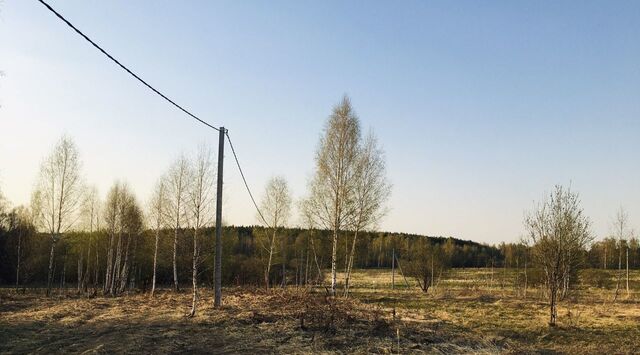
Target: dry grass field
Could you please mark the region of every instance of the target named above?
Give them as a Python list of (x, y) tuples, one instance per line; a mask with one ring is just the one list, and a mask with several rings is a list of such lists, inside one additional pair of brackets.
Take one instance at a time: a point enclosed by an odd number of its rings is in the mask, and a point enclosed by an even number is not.
[[(499, 346), (501, 352), (512, 353), (538, 353), (611, 354), (640, 353), (640, 293), (636, 291), (628, 297), (623, 289), (617, 303), (613, 301), (614, 290), (598, 288), (580, 284), (577, 290), (559, 304), (558, 326), (552, 329), (547, 326), (549, 309), (538, 288), (529, 290), (525, 300), (521, 291), (507, 285), (512, 282), (512, 270), (495, 270), (492, 283), (490, 269), (459, 269), (453, 271), (437, 285), (436, 290), (430, 290), (430, 294), (425, 294), (413, 287), (407, 289), (403, 277), (396, 275), (396, 290), (390, 290), (391, 273), (387, 271), (371, 270), (361, 270), (357, 272), (357, 286), (353, 290), (353, 295), (363, 302), (382, 305), (386, 308), (395, 308), (400, 319), (407, 322), (421, 321), (427, 324), (444, 324), (461, 329), (470, 334), (476, 334)], [(636, 271), (632, 273), (631, 289), (638, 290), (640, 285), (640, 272)], [(610, 283), (615, 277), (615, 272), (607, 272)], [(408, 280), (412, 286), (414, 281)]]
[[(580, 290), (559, 305), (559, 327), (552, 329), (546, 326), (547, 308), (538, 290), (531, 290), (526, 300), (495, 272), (492, 283), (488, 269), (453, 270), (437, 286), (435, 292), (425, 294), (413, 287), (407, 288), (401, 276), (396, 275), (396, 289), (390, 289), (391, 273), (385, 270), (360, 270), (355, 273), (351, 300), (326, 298), (324, 289), (307, 290), (292, 288), (267, 293), (259, 289), (237, 288), (225, 289), (224, 308), (215, 312), (210, 305), (212, 294), (205, 289), (196, 318), (185, 317), (190, 305), (190, 294), (162, 291), (152, 300), (145, 294), (132, 294), (117, 298), (99, 297), (89, 299), (77, 296), (71, 291), (48, 298), (34, 292), (18, 293), (8, 289), (0, 291), (0, 353), (307, 353), (578, 353), (611, 354), (638, 353), (640, 348), (640, 301), (637, 292), (613, 304), (611, 291), (580, 285)], [(635, 271), (633, 283), (636, 290), (640, 274)]]

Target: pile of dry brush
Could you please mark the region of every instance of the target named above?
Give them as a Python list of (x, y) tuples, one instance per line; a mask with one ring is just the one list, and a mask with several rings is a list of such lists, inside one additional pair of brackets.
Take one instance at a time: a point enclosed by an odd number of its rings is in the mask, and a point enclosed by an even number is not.
[(351, 329), (356, 328), (373, 332), (381, 335), (386, 332), (390, 332), (391, 324), (384, 316), (383, 310), (379, 307), (364, 304), (356, 300), (337, 297), (332, 297), (327, 294), (311, 291), (306, 289), (294, 290), (287, 290), (273, 289), (268, 292), (262, 289), (256, 289), (251, 292), (252, 297), (248, 297), (246, 290), (233, 291), (225, 297), (227, 302), (234, 306), (242, 304), (245, 311), (237, 317), (253, 324), (272, 323), (283, 320), (295, 320), (296, 327), (304, 331), (318, 331), (332, 334), (342, 329)]

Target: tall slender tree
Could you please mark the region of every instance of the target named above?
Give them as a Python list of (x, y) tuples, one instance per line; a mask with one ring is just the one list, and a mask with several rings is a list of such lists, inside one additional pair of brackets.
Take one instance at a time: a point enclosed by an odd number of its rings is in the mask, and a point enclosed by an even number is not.
[(47, 295), (50, 295), (53, 277), (55, 250), (56, 245), (66, 232), (72, 228), (77, 220), (77, 214), (83, 190), (83, 182), (81, 176), (81, 163), (76, 145), (69, 137), (63, 136), (57, 143), (48, 157), (42, 162), (36, 188), (32, 197), (32, 207), (34, 211), (39, 229), (50, 235), (50, 250), (47, 283)]
[(631, 231), (628, 224), (628, 215), (624, 208), (620, 207), (615, 216), (613, 223), (614, 235), (617, 240), (618, 258), (618, 270), (616, 278), (616, 287), (614, 297), (614, 302), (617, 301), (618, 296), (619, 296), (621, 280), (622, 280), (622, 261), (623, 249), (628, 248), (628, 241), (631, 236)]
[[(99, 229), (100, 217), (100, 201), (97, 187), (93, 186), (86, 189), (82, 202), (81, 210), (83, 229), (87, 233), (86, 240), (82, 240), (79, 247), (78, 270), (78, 291), (85, 291), (86, 293), (91, 273), (91, 253), (94, 240), (94, 232)], [(86, 265), (83, 269), (82, 263), (86, 252)], [(96, 255), (99, 251), (97, 245), (93, 248)]]
[(315, 284), (318, 285), (323, 276), (322, 270), (318, 261), (318, 256), (315, 245), (315, 233), (318, 226), (315, 221), (313, 209), (314, 207), (311, 202), (310, 198), (304, 198), (299, 201), (298, 206), (299, 204), (300, 219), (304, 227), (308, 228), (307, 239), (307, 255), (310, 247), (313, 256), (313, 260), (316, 267), (316, 278)]
[(627, 243), (626, 254), (626, 289), (627, 297), (628, 299), (631, 295), (630, 293), (629, 282), (630, 277), (629, 270), (629, 246)]
[[(124, 291), (127, 285), (132, 265), (135, 261), (135, 245), (137, 245), (137, 240), (143, 229), (142, 213), (134, 195), (126, 183), (116, 181), (108, 193), (104, 209), (104, 218), (107, 232), (109, 236), (109, 242), (107, 252), (107, 260), (104, 289), (103, 287), (104, 292), (114, 296)], [(134, 242), (134, 251), (132, 252), (131, 242)]]
[(132, 272), (136, 266), (136, 253), (139, 236), (141, 235), (144, 228), (142, 212), (133, 193), (127, 189), (124, 197), (122, 214), (123, 212), (122, 225), (121, 229), (126, 242), (123, 246), (124, 257), (120, 271), (117, 290), (118, 293), (122, 293), (127, 288)]
[(120, 182), (115, 182), (107, 194), (104, 210), (104, 219), (109, 239), (107, 249), (105, 275), (105, 279), (103, 287), (103, 292), (106, 293), (111, 291), (113, 282), (112, 283), (114, 272), (114, 257), (115, 237), (119, 234), (121, 224), (120, 205), (122, 201), (123, 190), (124, 188)]
[(340, 104), (336, 105), (326, 124), (317, 149), (315, 159), (316, 165), (315, 174), (310, 183), (310, 194), (308, 202), (318, 225), (330, 230), (332, 234), (331, 277), (331, 294), (336, 295), (337, 277), (337, 252), (339, 235), (345, 229), (353, 211), (352, 203), (353, 199), (354, 180), (357, 170), (358, 149), (360, 140), (360, 127), (359, 120), (352, 107), (349, 99), (346, 95)]
[(189, 313), (190, 318), (194, 316), (196, 311), (198, 296), (198, 276), (200, 260), (200, 249), (198, 241), (202, 229), (213, 221), (213, 202), (215, 198), (214, 183), (215, 176), (211, 151), (205, 145), (201, 145), (190, 170), (189, 179), (190, 180), (188, 192), (187, 207), (190, 223), (193, 228), (193, 245), (192, 268), (192, 307)]
[(0, 234), (3, 226), (3, 218), (7, 219), (6, 223), (9, 230), (13, 230), (17, 235), (16, 266), (16, 278), (15, 285), (17, 290), (20, 285), (21, 269), (23, 262), (23, 255), (25, 252), (26, 239), (33, 234), (33, 220), (31, 212), (27, 207), (21, 206), (14, 207), (10, 212), (2, 211), (2, 207), (0, 205)]
[(187, 195), (189, 179), (188, 177), (189, 171), (189, 161), (185, 156), (180, 156), (169, 169), (167, 176), (167, 186), (168, 206), (167, 210), (168, 216), (171, 221), (174, 232), (173, 253), (173, 275), (174, 291), (179, 291), (179, 287), (177, 261), (177, 257), (179, 234), (186, 217), (185, 202)]
[[(272, 178), (268, 181), (261, 203), (261, 209), (264, 213), (263, 217), (267, 220), (262, 222), (262, 216), (257, 216), (261, 222), (266, 223), (266, 227), (271, 229), (271, 235), (269, 241), (267, 261), (264, 270), (264, 281), (266, 289), (269, 289), (269, 277), (275, 250), (276, 239), (279, 228), (285, 226), (290, 216), (291, 208), (291, 194), (287, 182), (284, 177), (277, 176)], [(283, 258), (283, 269), (285, 266)], [(283, 271), (283, 278), (285, 276)]]
[(149, 204), (149, 211), (148, 213), (149, 221), (154, 230), (155, 240), (153, 258), (153, 267), (151, 297), (154, 296), (156, 288), (157, 264), (157, 260), (160, 236), (162, 230), (166, 224), (167, 210), (167, 186), (166, 177), (162, 176), (157, 182)]

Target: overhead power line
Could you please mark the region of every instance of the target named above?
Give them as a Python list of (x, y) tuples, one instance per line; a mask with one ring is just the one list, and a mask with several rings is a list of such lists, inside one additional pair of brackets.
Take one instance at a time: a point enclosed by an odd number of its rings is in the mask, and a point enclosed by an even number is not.
[[(196, 116), (169, 98), (161, 92), (152, 86), (124, 65), (81, 31), (43, 0), (37, 0), (42, 4), (50, 11), (82, 37), (112, 61), (136, 79), (155, 93), (194, 119), (207, 126), (217, 131), (221, 130)], [(227, 130), (223, 133), (227, 136), (235, 161), (245, 186), (253, 204), (258, 214), (267, 227), (271, 227), (260, 210), (250, 189), (241, 166)]]
[(161, 92), (152, 86), (116, 59), (77, 28), (47, 3), (42, 0), (37, 0), (42, 4), (50, 11), (55, 14), (58, 18), (64, 22), (87, 41), (111, 60), (128, 73), (158, 95), (194, 119), (214, 130), (218, 131), (220, 129), (206, 122), (178, 104)]
[(238, 158), (231, 140), (227, 130), (225, 130), (225, 133), (229, 142), (235, 161), (245, 186), (256, 210), (260, 217), (267, 227), (271, 228), (271, 227), (264, 217), (257, 204), (249, 187), (246, 179), (240, 164)]

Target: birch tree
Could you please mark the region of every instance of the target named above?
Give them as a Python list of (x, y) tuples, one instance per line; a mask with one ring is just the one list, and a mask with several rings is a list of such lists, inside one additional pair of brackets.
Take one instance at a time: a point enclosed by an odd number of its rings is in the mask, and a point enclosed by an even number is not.
[[(107, 196), (104, 211), (104, 218), (107, 232), (109, 236), (109, 243), (107, 253), (107, 261), (105, 277), (104, 292), (113, 296), (124, 291), (127, 285), (131, 269), (135, 259), (135, 247), (137, 244), (137, 239), (143, 230), (142, 213), (134, 195), (126, 183), (116, 182), (110, 190)], [(133, 254), (131, 251), (131, 243), (134, 243)]]
[(120, 269), (118, 293), (124, 292), (130, 280), (130, 276), (136, 267), (136, 255), (138, 240), (144, 228), (142, 215), (142, 211), (135, 197), (131, 191), (127, 189), (125, 191), (122, 208), (123, 215), (121, 228), (125, 233), (126, 244), (123, 245), (124, 260)]
[(185, 157), (181, 155), (173, 164), (170, 168), (167, 175), (167, 192), (168, 200), (167, 209), (168, 217), (171, 221), (174, 232), (173, 253), (173, 275), (174, 291), (179, 291), (179, 286), (177, 264), (177, 258), (178, 240), (181, 227), (184, 222), (186, 217), (185, 206), (185, 200), (187, 196), (188, 184), (189, 160)]
[(104, 208), (104, 219), (109, 239), (107, 250), (105, 276), (105, 281), (103, 287), (103, 292), (106, 293), (112, 291), (114, 262), (113, 264), (115, 239), (120, 232), (121, 222), (120, 207), (123, 191), (123, 186), (117, 181), (108, 192)]
[(629, 284), (630, 279), (629, 264), (629, 255), (630, 249), (633, 244), (635, 240), (635, 232), (632, 230), (630, 234), (630, 238), (629, 240), (626, 244), (626, 288), (627, 298), (631, 297), (630, 289)]
[(206, 146), (202, 145), (199, 150), (189, 174), (190, 182), (188, 191), (187, 208), (193, 229), (193, 246), (192, 269), (192, 306), (189, 316), (195, 316), (198, 296), (198, 270), (200, 262), (200, 251), (198, 243), (198, 239), (202, 228), (210, 224), (213, 219), (213, 208), (215, 196), (214, 183), (215, 177), (211, 152)]
[(33, 231), (33, 227), (32, 214), (30, 210), (23, 206), (14, 207), (11, 212), (7, 213), (3, 212), (0, 205), (0, 230), (1, 232), (3, 215), (7, 217), (8, 221), (8, 229), (15, 231), (17, 235), (16, 268), (16, 279), (15, 286), (17, 291), (20, 285), (21, 267), (23, 263), (22, 259), (22, 255), (25, 254), (25, 240)]
[[(300, 216), (301, 221), (304, 227), (308, 228), (307, 239), (307, 243), (313, 253), (313, 257), (314, 263), (317, 271), (315, 284), (318, 285), (323, 278), (323, 274), (322, 269), (318, 260), (318, 254), (316, 250), (315, 241), (315, 234), (317, 227), (316, 221), (314, 217), (313, 206), (310, 198), (305, 198), (300, 200), (298, 204), (299, 208)], [(310, 250), (307, 248), (307, 252)]]
[[(83, 230), (88, 232), (87, 240), (82, 243), (79, 253), (78, 264), (78, 291), (87, 291), (87, 287), (91, 273), (91, 250), (94, 237), (93, 233), (99, 229), (100, 217), (100, 202), (97, 187), (93, 186), (86, 189), (82, 202), (81, 211), (83, 222)], [(86, 251), (86, 266), (83, 267), (84, 253), (82, 246)], [(97, 239), (94, 249), (96, 256), (96, 258), (99, 251), (97, 245)], [(98, 281), (95, 279), (94, 283)]]
[[(628, 224), (628, 215), (624, 208), (620, 207), (616, 214), (615, 218), (613, 223), (614, 235), (617, 240), (618, 248), (618, 270), (616, 280), (616, 287), (614, 297), (614, 302), (617, 301), (620, 291), (620, 287), (622, 276), (622, 261), (623, 249), (627, 248), (628, 242), (631, 236), (631, 231)], [(627, 252), (627, 258), (628, 256), (628, 250)], [(628, 285), (627, 287), (627, 293), (628, 291)]]
[(532, 252), (538, 264), (542, 269), (548, 296), (550, 311), (549, 326), (555, 326), (557, 319), (557, 304), (559, 293), (565, 280), (569, 274), (580, 266), (579, 252), (592, 240), (590, 232), (590, 222), (583, 212), (578, 195), (570, 190), (558, 185), (550, 195), (535, 209), (525, 217), (525, 225), (532, 244)]
[[(275, 245), (278, 229), (285, 226), (290, 216), (292, 199), (288, 184), (284, 177), (278, 176), (270, 179), (267, 184), (261, 203), (261, 209), (264, 213), (264, 217), (267, 221), (261, 221), (267, 224), (266, 227), (271, 229), (271, 234), (268, 249), (268, 258), (265, 266), (264, 275), (265, 288), (269, 290), (269, 277), (274, 253), (275, 249)], [(258, 216), (259, 220), (263, 217)]]
[(351, 215), (352, 219), (350, 225), (353, 235), (345, 276), (344, 295), (348, 297), (349, 286), (349, 282), (354, 261), (358, 233), (363, 230), (371, 227), (385, 214), (386, 210), (384, 205), (390, 194), (390, 185), (386, 177), (386, 168), (383, 150), (379, 147), (373, 132), (370, 132), (358, 153), (356, 164), (356, 170), (354, 178), (353, 199), (352, 207), (354, 210)]
[(32, 206), (34, 210), (38, 227), (50, 236), (50, 250), (47, 281), (47, 297), (51, 292), (55, 252), (56, 245), (66, 232), (70, 230), (76, 222), (83, 189), (83, 184), (81, 176), (81, 164), (77, 147), (70, 138), (63, 136), (55, 146), (50, 154), (41, 164), (38, 180), (32, 199)]
[(107, 197), (107, 203), (105, 211), (105, 220), (109, 234), (109, 244), (107, 258), (107, 262), (104, 292), (114, 296), (118, 291), (122, 266), (123, 244), (123, 236), (126, 231), (126, 217), (129, 200), (128, 186), (124, 183), (116, 182), (112, 187)]
[(316, 153), (315, 161), (316, 165), (315, 174), (310, 183), (310, 195), (308, 202), (317, 224), (332, 231), (331, 278), (331, 294), (336, 296), (337, 252), (338, 239), (341, 232), (345, 228), (353, 210), (351, 205), (352, 201), (360, 135), (360, 127), (359, 120), (352, 108), (349, 98), (345, 96), (340, 104), (336, 105), (325, 126)]
[(155, 292), (156, 286), (157, 264), (157, 258), (161, 231), (164, 227), (166, 223), (167, 209), (167, 184), (166, 179), (163, 175), (157, 182), (149, 204), (149, 212), (148, 214), (150, 223), (154, 230), (155, 237), (155, 241), (153, 259), (153, 267), (152, 282), (151, 297), (153, 297)]

